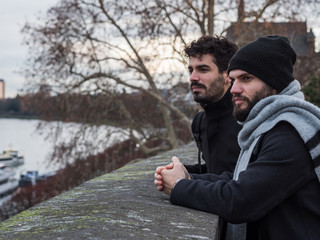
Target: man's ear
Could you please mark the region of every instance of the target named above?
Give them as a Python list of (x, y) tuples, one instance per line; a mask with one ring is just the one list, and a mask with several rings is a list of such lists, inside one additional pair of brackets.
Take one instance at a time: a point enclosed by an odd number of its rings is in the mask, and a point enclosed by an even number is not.
[(231, 83), (231, 79), (230, 79), (228, 74), (227, 71), (223, 71), (222, 74), (222, 75), (224, 79), (224, 83), (226, 84), (230, 84)]

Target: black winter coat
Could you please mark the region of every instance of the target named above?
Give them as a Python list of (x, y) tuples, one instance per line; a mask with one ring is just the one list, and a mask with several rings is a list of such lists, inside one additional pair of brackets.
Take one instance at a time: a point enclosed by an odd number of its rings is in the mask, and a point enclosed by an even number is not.
[[(229, 90), (229, 89), (222, 99), (218, 102), (207, 105), (202, 105), (205, 111), (205, 113), (201, 121), (200, 136), (202, 148), (202, 156), (205, 162), (201, 168), (203, 173), (211, 173), (220, 174), (225, 171), (233, 171), (239, 155), (240, 149), (237, 141), (237, 137), (241, 127), (236, 121), (232, 114), (233, 110), (232, 99), (232, 95)], [(195, 165), (185, 165), (185, 166), (189, 173), (200, 173), (199, 163)]]
[(220, 175), (210, 174), (191, 174), (195, 180), (180, 180), (173, 189), (170, 197), (171, 203), (217, 214), (232, 223), (247, 223), (247, 239), (262, 240), (281, 240), (285, 239), (296, 240), (320, 240), (320, 184), (314, 171), (310, 155), (301, 138), (294, 128), (288, 122), (282, 122), (265, 134), (253, 152), (247, 169), (241, 172), (237, 181), (232, 180), (232, 174), (224, 173)]

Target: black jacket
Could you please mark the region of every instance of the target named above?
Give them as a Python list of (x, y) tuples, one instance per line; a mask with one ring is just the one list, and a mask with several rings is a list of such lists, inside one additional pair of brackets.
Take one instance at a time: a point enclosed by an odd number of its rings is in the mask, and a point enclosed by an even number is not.
[[(229, 89), (222, 99), (218, 102), (207, 105), (202, 105), (205, 111), (205, 113), (201, 121), (200, 136), (202, 147), (202, 156), (205, 162), (202, 166), (202, 173), (211, 173), (220, 174), (225, 171), (233, 171), (240, 151), (240, 148), (237, 141), (237, 135), (241, 128), (241, 127), (236, 121), (232, 114), (233, 110), (232, 99), (232, 95)], [(187, 165), (185, 166), (189, 173), (200, 173), (199, 163), (195, 165)]]
[(172, 203), (216, 214), (233, 223), (242, 223), (247, 222), (247, 239), (266, 240), (288, 239), (293, 240), (311, 240), (320, 239), (320, 184), (314, 171), (310, 155), (298, 133), (289, 123), (282, 122), (265, 134), (253, 152), (248, 168), (240, 174), (237, 181), (232, 180), (232, 174), (226, 172), (221, 175), (209, 174), (193, 174), (194, 180), (180, 180), (172, 190), (170, 199)]

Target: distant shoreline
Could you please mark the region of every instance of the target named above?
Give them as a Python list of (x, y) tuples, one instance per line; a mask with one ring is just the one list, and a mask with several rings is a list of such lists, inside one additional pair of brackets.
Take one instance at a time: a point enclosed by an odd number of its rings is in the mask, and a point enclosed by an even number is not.
[(7, 119), (20, 119), (35, 120), (41, 120), (36, 116), (28, 116), (18, 115), (14, 115), (2, 114), (4, 115), (0, 115), (0, 118)]

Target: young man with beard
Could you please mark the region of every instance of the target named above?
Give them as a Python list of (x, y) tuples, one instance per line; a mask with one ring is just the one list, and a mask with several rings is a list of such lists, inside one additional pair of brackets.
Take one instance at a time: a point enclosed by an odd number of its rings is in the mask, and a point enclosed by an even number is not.
[(260, 240), (279, 239), (299, 240), (304, 239), (319, 239), (320, 233), (320, 113), (319, 108), (304, 100), (299, 82), (292, 77), (293, 66), (297, 58), (287, 38), (280, 36), (264, 36), (245, 46), (238, 51), (231, 60), (228, 70), (230, 78), (234, 81), (231, 91), (233, 95), (234, 115), (243, 126), (238, 138), (241, 149), (234, 175), (226, 172), (220, 175), (210, 174), (189, 174), (178, 159), (174, 157), (169, 169), (156, 169), (155, 184), (164, 192), (170, 195), (170, 201), (175, 204), (217, 214), (229, 222), (226, 235), (223, 239), (256, 239)]
[(237, 50), (237, 46), (222, 36), (203, 36), (184, 47), (184, 52), (189, 61), (188, 68), (190, 76), (190, 87), (195, 101), (199, 103), (204, 110), (204, 113), (199, 121), (199, 115), (194, 118), (193, 125), (199, 124), (201, 146), (197, 146), (202, 153), (205, 164), (185, 165), (189, 173), (211, 173), (220, 174), (225, 171), (233, 171), (240, 151), (240, 148), (237, 142), (237, 136), (241, 128), (233, 117), (232, 96), (230, 92), (231, 83), (227, 71), (228, 63)]
[(200, 121), (195, 119), (193, 121), (193, 125), (200, 124), (200, 138), (201, 146), (198, 146), (204, 160), (205, 164), (187, 165), (185, 166), (189, 173), (211, 173), (220, 174), (225, 171), (233, 171), (236, 163), (240, 148), (237, 142), (237, 136), (241, 128), (232, 115), (233, 110), (232, 101), (232, 96), (230, 92), (231, 82), (227, 72), (227, 68), (230, 60), (237, 50), (237, 46), (222, 36), (203, 36), (198, 39), (185, 46), (184, 50), (185, 56), (189, 59), (188, 69), (190, 76), (190, 86), (195, 101), (199, 103), (204, 110), (204, 113)]

